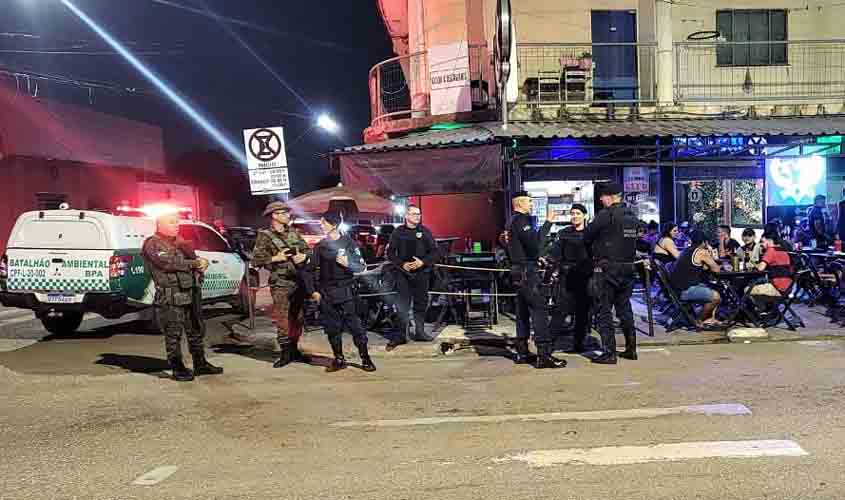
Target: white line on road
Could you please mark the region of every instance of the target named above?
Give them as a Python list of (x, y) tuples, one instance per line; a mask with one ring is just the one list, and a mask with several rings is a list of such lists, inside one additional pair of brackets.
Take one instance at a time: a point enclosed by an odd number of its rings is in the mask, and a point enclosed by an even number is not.
[(31, 339), (0, 339), (0, 352), (9, 352), (24, 348), (29, 346), (38, 342), (37, 340)]
[(0, 326), (5, 326), (22, 323), (30, 322), (35, 320), (35, 316), (26, 316), (22, 317), (18, 317), (4, 320), (0, 320)]
[(751, 410), (741, 404), (733, 403), (729, 404), (719, 404), (697, 405), (662, 408), (652, 408), (571, 412), (560, 412), (529, 414), (438, 417), (388, 420), (354, 421), (337, 422), (330, 425), (334, 427), (398, 427), (460, 423), (498, 423), (512, 421), (538, 421), (542, 422), (561, 421), (584, 421), (630, 419), (643, 419), (682, 414), (695, 414), (728, 416), (751, 415)]
[(629, 382), (610, 384), (604, 384), (601, 386), (606, 387), (623, 387), (638, 386), (642, 384), (639, 382), (629, 381)]
[(662, 444), (651, 446), (626, 446), (548, 450), (538, 450), (494, 460), (499, 463), (518, 461), (526, 463), (534, 467), (544, 467), (569, 464), (604, 465), (617, 465), (713, 458), (795, 457), (809, 455), (794, 441), (772, 440), (761, 440), (759, 441), (730, 441), (696, 442), (669, 444)]
[(15, 318), (25, 316), (29, 318), (34, 319), (35, 317), (33, 312), (29, 310), (23, 309), (14, 308), (4, 309), (0, 308), (0, 321), (3, 321), (7, 318)]
[(163, 466), (154, 469), (151, 471), (139, 477), (131, 483), (135, 485), (148, 486), (157, 484), (168, 478), (178, 470), (178, 466)]

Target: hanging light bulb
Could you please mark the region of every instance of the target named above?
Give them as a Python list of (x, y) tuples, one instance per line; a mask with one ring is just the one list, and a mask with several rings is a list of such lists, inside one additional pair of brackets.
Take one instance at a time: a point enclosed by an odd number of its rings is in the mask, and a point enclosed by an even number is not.
[(751, 95), (754, 91), (754, 86), (750, 72), (750, 68), (746, 68), (746, 73), (744, 81), (742, 88), (744, 93)]

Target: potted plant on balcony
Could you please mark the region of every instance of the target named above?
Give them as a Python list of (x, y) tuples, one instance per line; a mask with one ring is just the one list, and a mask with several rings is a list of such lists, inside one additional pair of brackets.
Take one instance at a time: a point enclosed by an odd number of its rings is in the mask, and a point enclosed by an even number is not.
[(593, 57), (590, 52), (584, 51), (579, 59), (579, 68), (584, 70), (588, 70), (592, 68), (593, 61)]

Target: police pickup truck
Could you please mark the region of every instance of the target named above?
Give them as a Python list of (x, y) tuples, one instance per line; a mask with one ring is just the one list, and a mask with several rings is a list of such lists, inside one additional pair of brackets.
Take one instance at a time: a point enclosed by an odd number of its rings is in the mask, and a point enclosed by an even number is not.
[[(116, 212), (67, 209), (25, 212), (19, 217), (8, 240), (8, 247), (0, 262), (0, 302), (3, 306), (31, 309), (49, 332), (59, 334), (74, 333), (79, 327), (85, 313), (95, 313), (110, 319), (149, 309), (153, 303), (155, 287), (140, 255), (143, 241), (155, 232), (155, 220), (146, 216), (130, 216), (128, 211)], [(181, 237), (192, 242), (198, 255), (208, 260), (210, 264), (202, 285), (203, 304), (227, 302), (241, 312), (246, 312), (248, 305), (247, 265), (220, 234), (210, 226), (193, 220), (181, 220), (179, 231)]]

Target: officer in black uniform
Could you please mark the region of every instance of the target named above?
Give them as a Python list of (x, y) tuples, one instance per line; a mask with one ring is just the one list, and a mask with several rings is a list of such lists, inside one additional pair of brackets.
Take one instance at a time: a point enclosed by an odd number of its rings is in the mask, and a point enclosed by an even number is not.
[(584, 243), (591, 251), (595, 265), (593, 278), (591, 282), (592, 295), (596, 310), (596, 318), (603, 345), (603, 354), (592, 361), (601, 364), (617, 364), (615, 332), (612, 315), (614, 307), (621, 325), (626, 343), (625, 351), (619, 354), (620, 357), (633, 360), (637, 359), (634, 317), (630, 302), (633, 288), (638, 220), (633, 211), (622, 202), (622, 187), (617, 183), (607, 183), (600, 188), (600, 201), (605, 208), (597, 215), (594, 222), (587, 227), (584, 236)]
[(406, 210), (405, 223), (392, 232), (387, 249), (387, 258), (395, 267), (398, 293), (399, 339), (391, 340), (385, 350), (390, 351), (407, 342), (407, 335), (410, 321), (409, 317), (412, 299), (415, 328), (413, 339), (417, 341), (431, 341), (432, 337), (427, 336), (425, 332), (425, 318), (428, 305), (428, 294), (433, 267), (437, 259), (438, 251), (436, 243), (430, 230), (421, 224), (421, 210), (416, 205), (409, 205)]
[(592, 261), (584, 244), (583, 239), (587, 224), (588, 211), (584, 205), (577, 203), (572, 205), (570, 212), (572, 224), (560, 230), (550, 252), (551, 259), (558, 263), (559, 269), (560, 301), (558, 308), (562, 314), (574, 314), (574, 340), (572, 352), (579, 353), (584, 351), (584, 344), (589, 326), (589, 313), (592, 304), (588, 292), (587, 284), (592, 276), (593, 268)]
[(344, 327), (348, 328), (358, 349), (363, 370), (372, 372), (377, 369), (369, 355), (367, 333), (356, 312), (357, 292), (354, 281), (354, 273), (363, 271), (366, 267), (356, 242), (346, 234), (341, 234), (338, 230), (341, 220), (339, 215), (333, 212), (326, 212), (320, 221), (321, 227), (326, 236), (314, 249), (314, 256), (301, 272), (307, 295), (320, 304), (320, 320), (329, 340), (334, 355), (334, 359), (328, 371), (336, 371), (346, 368), (347, 364), (343, 353), (342, 334)]
[(531, 214), (533, 202), (528, 193), (523, 190), (514, 194), (512, 201), (513, 213), (508, 228), (509, 237), (508, 250), (512, 264), (511, 274), (516, 291), (516, 354), (515, 363), (526, 364), (530, 362), (528, 342), (532, 325), (534, 329), (536, 346), (538, 352), (535, 364), (536, 368), (558, 368), (566, 366), (566, 362), (552, 357), (553, 343), (549, 328), (549, 317), (546, 307), (546, 300), (539, 290), (541, 279), (538, 270), (538, 261), (541, 251), (541, 247), (551, 228), (551, 222), (547, 221), (540, 229), (536, 229)]

